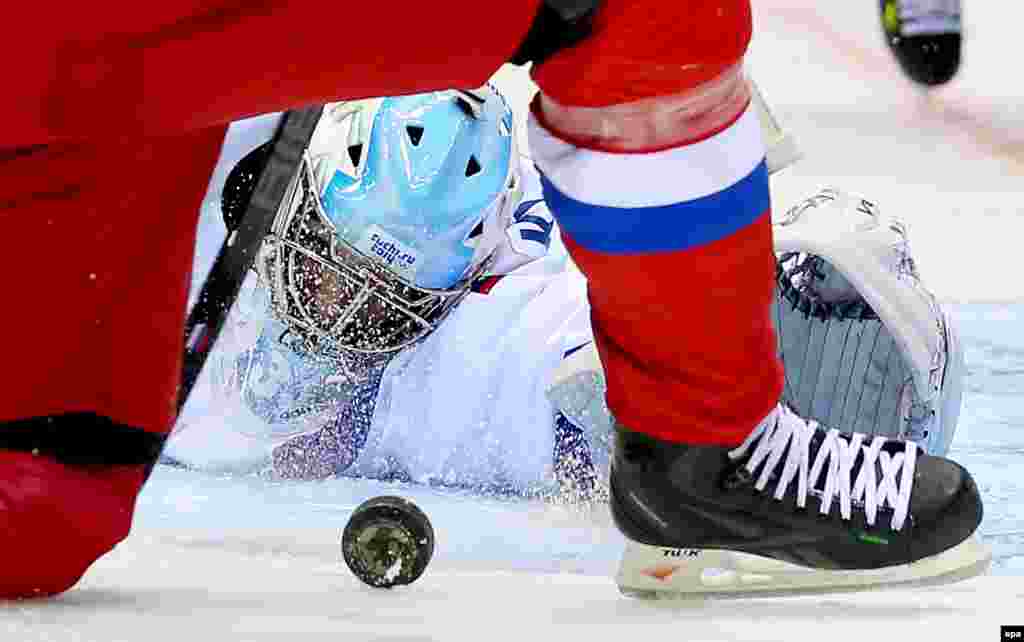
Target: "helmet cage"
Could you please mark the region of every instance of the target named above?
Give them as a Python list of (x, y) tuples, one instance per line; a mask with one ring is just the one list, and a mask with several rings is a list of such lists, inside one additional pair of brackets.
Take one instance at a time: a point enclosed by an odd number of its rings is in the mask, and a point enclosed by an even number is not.
[[(473, 281), (485, 275), (493, 263), (493, 254), (475, 264), (449, 289), (428, 289), (416, 285), (390, 270), (381, 262), (364, 254), (340, 236), (335, 226), (325, 213), (308, 153), (304, 152), (299, 171), (290, 185), (257, 260), (257, 270), (268, 288), (272, 313), (300, 338), (305, 349), (320, 352), (353, 351), (366, 354), (394, 353), (427, 337), (467, 294)], [(503, 207), (503, 198), (494, 205)]]

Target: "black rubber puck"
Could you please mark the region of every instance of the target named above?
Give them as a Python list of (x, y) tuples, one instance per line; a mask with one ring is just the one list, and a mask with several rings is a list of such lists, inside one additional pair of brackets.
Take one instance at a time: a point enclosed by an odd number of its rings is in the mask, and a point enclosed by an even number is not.
[(341, 548), (345, 562), (355, 575), (367, 585), (378, 588), (388, 588), (412, 583), (422, 575), (432, 557), (434, 545), (434, 534), (432, 526), (425, 513), (409, 500), (395, 496), (380, 496), (368, 500), (354, 510), (342, 534)]

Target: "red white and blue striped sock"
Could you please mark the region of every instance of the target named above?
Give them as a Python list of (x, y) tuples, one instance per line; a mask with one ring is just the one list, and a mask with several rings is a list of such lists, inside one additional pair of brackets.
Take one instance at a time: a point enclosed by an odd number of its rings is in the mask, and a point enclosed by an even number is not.
[(775, 257), (772, 250), (768, 177), (757, 113), (746, 104), (732, 120), (673, 147), (650, 152), (617, 153), (590, 148), (592, 141), (570, 141), (551, 132), (536, 101), (530, 120), (531, 151), (542, 177), (545, 199), (560, 224), (564, 241), (576, 263), (588, 278), (593, 328), (608, 382), (608, 405), (622, 425), (664, 439), (688, 443), (735, 445), (773, 408), (781, 392), (782, 374), (769, 312), (774, 284)]

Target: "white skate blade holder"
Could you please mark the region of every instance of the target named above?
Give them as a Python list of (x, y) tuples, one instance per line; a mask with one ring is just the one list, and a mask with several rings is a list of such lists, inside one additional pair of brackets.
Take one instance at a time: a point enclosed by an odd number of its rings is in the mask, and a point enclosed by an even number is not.
[(732, 599), (758, 597), (778, 597), (941, 585), (961, 581), (984, 573), (991, 564), (991, 552), (974, 535), (960, 544), (937, 555), (908, 564), (870, 570), (825, 570), (805, 567), (767, 557), (727, 550), (661, 547), (628, 542), (615, 580), (621, 592), (626, 596), (647, 599)]

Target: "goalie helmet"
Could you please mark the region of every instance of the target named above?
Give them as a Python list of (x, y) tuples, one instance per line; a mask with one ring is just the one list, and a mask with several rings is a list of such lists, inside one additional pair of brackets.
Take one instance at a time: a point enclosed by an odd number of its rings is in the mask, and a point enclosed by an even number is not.
[(258, 268), (270, 292), (272, 313), (311, 351), (373, 354), (389, 353), (412, 344), (428, 335), (468, 292), (472, 282), (486, 273), (501, 242), (520, 193), (512, 113), (502, 96), (489, 86), (473, 92), (450, 91), (328, 104), (258, 260)]
[(848, 433), (853, 431), (915, 441), (933, 455), (947, 452), (955, 431), (961, 403), (964, 363), (956, 330), (931, 293), (923, 285), (909, 250), (906, 226), (897, 219), (883, 215), (876, 204), (834, 189), (827, 189), (791, 209), (774, 227), (775, 248), (778, 255), (776, 299), (773, 312), (785, 374), (783, 400), (802, 416)]

